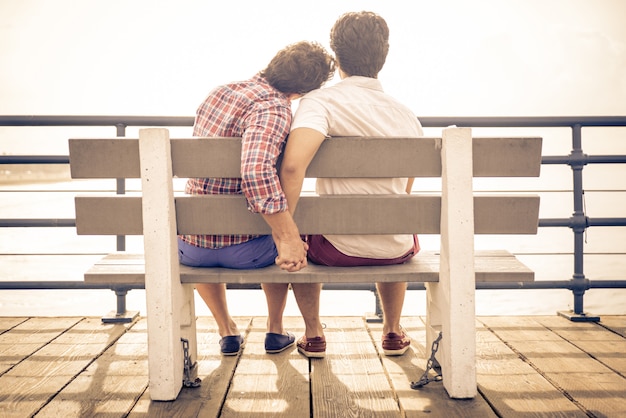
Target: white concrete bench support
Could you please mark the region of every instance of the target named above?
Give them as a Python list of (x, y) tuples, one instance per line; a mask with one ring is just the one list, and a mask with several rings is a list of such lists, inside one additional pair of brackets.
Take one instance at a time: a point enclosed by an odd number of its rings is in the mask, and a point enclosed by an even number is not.
[(443, 383), (449, 395), (454, 398), (473, 398), (477, 395), (475, 365), (475, 308), (474, 231), (472, 145), (471, 128), (450, 128), (443, 131), (442, 142), (442, 191), (440, 277), (438, 283), (427, 283), (427, 348), (431, 347), (439, 332), (444, 333), (437, 354), (437, 359), (442, 368)]
[(141, 129), (139, 137), (139, 148), (143, 198), (142, 207), (144, 238), (146, 303), (148, 330), (149, 386), (151, 399), (174, 400), (180, 391), (184, 368), (182, 338), (189, 340), (190, 357), (193, 364), (197, 356), (197, 352), (193, 285), (181, 285), (177, 245), (176, 217), (173, 193), (171, 151), (168, 131), (163, 129)]

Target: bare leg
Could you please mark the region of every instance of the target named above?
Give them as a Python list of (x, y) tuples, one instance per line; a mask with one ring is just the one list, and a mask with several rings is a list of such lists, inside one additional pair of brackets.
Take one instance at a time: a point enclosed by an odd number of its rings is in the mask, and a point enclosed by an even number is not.
[(407, 283), (403, 282), (386, 282), (384, 283), (377, 283), (377, 289), (380, 297), (383, 313), (383, 335), (393, 332), (397, 334), (401, 334), (400, 321), (407, 287)]
[(221, 337), (239, 335), (240, 333), (236, 324), (229, 314), (226, 297), (226, 286), (223, 284), (197, 284), (196, 289), (203, 300), (210, 310), (218, 326), (218, 332)]
[(292, 288), (299, 308), (303, 317), (305, 324), (305, 336), (308, 338), (313, 338), (319, 336), (324, 337), (323, 327), (319, 317), (320, 307), (320, 297), (322, 286), (320, 283), (310, 283), (305, 284), (301, 283), (299, 284), (292, 284)]
[(266, 297), (268, 309), (268, 320), (267, 324), (268, 332), (279, 334), (284, 334), (283, 321), (283, 315), (286, 304), (288, 292), (288, 283), (264, 283), (262, 286)]

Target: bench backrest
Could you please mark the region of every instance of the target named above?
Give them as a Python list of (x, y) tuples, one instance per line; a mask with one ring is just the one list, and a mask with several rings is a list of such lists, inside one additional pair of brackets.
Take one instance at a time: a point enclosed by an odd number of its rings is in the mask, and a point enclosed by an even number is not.
[[(541, 156), (541, 138), (472, 138), (469, 128), (453, 128), (453, 132), (459, 137), (454, 145), (446, 146), (446, 138), (433, 138), (330, 138), (325, 141), (307, 171), (307, 177), (444, 177), (443, 189), (458, 181), (469, 182), (470, 192), (472, 177), (533, 177), (539, 175)], [(169, 183), (172, 177), (240, 177), (241, 140), (237, 138), (196, 138), (170, 139), (166, 129), (146, 129), (141, 131), (144, 145), (140, 154), (140, 140), (124, 138), (104, 139), (69, 139), (72, 178), (139, 178), (146, 161), (160, 158), (152, 174), (161, 175), (162, 166), (170, 166)], [(402, 233), (441, 234), (442, 197), (437, 194), (411, 195), (402, 196), (302, 196), (295, 217), (301, 233), (356, 234), (379, 234)], [(176, 233), (221, 234), (268, 234), (270, 229), (259, 215), (249, 212), (242, 196), (209, 195), (199, 196), (177, 195), (175, 199)], [(76, 196), (76, 221), (78, 234), (103, 235), (143, 235), (142, 196), (122, 195)], [(497, 195), (473, 196), (474, 234), (533, 234), (537, 232), (539, 197), (532, 195)], [(447, 146), (450, 153), (466, 165), (442, 159)], [(166, 149), (158, 151), (159, 137)]]

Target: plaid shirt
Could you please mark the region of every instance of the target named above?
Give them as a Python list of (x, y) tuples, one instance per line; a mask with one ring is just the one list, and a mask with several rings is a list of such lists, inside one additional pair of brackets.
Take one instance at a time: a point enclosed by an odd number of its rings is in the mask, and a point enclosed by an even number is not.
[[(187, 180), (185, 192), (189, 194), (244, 194), (248, 202), (248, 208), (253, 212), (270, 214), (287, 211), (287, 202), (279, 182), (276, 164), (289, 131), (292, 116), (291, 103), (287, 96), (271, 87), (261, 76), (257, 75), (250, 80), (224, 85), (213, 90), (197, 110), (193, 133), (197, 137), (242, 137), (242, 179), (232, 178), (191, 178)], [(194, 246), (216, 249), (245, 242), (257, 237), (249, 235), (180, 235), (182, 240)]]

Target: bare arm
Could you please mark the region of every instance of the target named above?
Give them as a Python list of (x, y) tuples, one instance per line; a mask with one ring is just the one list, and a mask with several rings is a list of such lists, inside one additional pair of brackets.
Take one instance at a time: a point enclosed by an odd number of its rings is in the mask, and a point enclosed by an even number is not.
[(275, 261), (280, 268), (291, 272), (297, 271), (307, 266), (307, 261), (306, 252), (308, 248), (307, 244), (301, 240), (298, 229), (289, 212), (281, 212), (273, 214), (261, 214), (272, 230), (272, 236), (277, 248), (278, 256)]
[(297, 227), (288, 208), (285, 195), (279, 182), (279, 176), (273, 163), (280, 153), (282, 140), (288, 131), (289, 118), (278, 110), (288, 111), (284, 109), (267, 109), (253, 114), (248, 122), (248, 126), (242, 136), (241, 188), (250, 206), (254, 212), (260, 213), (265, 221), (272, 228), (272, 237), (275, 243), (278, 254), (275, 261), (280, 268), (292, 272), (297, 271), (307, 266), (307, 244), (302, 241)]
[(286, 196), (290, 214), (294, 214), (300, 195), (306, 171), (306, 170), (314, 156), (326, 137), (318, 131), (310, 128), (297, 128), (290, 133), (284, 153), (280, 175), (282, 188)]

